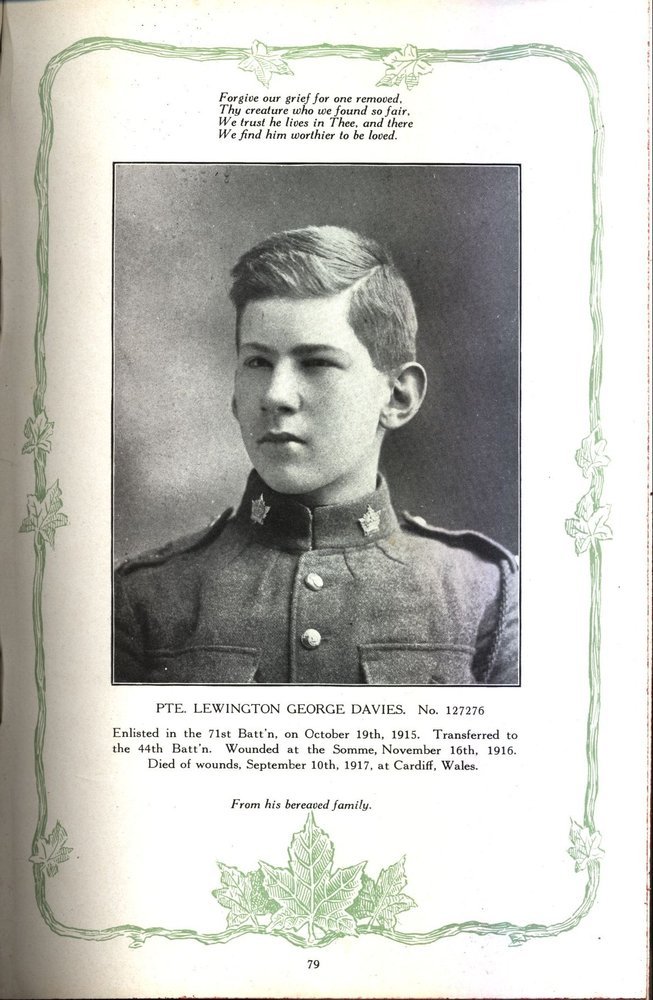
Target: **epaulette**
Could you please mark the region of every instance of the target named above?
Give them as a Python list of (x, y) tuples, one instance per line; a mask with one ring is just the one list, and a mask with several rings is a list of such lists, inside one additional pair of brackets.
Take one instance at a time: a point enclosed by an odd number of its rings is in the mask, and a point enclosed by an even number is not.
[(176, 539), (157, 549), (151, 550), (135, 557), (130, 557), (126, 559), (116, 567), (116, 571), (124, 575), (128, 574), (134, 570), (145, 567), (161, 565), (174, 556), (192, 551), (214, 540), (221, 532), (233, 513), (233, 508), (228, 508), (215, 520), (211, 524), (197, 532)]
[(436, 538), (455, 547), (470, 548), (486, 558), (506, 560), (514, 573), (518, 567), (518, 560), (516, 556), (497, 542), (482, 533), (470, 530), (450, 530), (430, 525), (423, 517), (412, 515), (404, 510), (403, 515), (408, 528), (427, 537)]

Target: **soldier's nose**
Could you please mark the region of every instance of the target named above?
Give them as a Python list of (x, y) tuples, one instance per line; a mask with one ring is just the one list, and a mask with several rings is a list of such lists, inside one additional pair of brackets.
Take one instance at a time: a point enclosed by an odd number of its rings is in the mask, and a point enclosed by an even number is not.
[(278, 365), (272, 371), (261, 403), (262, 409), (276, 411), (281, 410), (294, 411), (300, 407), (301, 398), (297, 381), (292, 370), (282, 365)]

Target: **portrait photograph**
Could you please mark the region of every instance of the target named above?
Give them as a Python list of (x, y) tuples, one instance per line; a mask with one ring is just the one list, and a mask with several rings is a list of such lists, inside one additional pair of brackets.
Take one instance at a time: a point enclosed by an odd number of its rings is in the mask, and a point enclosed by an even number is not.
[(515, 686), (519, 684), (520, 336), (520, 167), (516, 164), (129, 163), (114, 164), (113, 297), (113, 636), (113, 684), (205, 685), (233, 684)]

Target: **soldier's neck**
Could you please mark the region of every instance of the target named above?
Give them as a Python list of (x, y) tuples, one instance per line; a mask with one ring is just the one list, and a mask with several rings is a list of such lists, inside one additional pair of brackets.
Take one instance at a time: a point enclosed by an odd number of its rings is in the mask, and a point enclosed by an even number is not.
[(349, 476), (342, 481), (336, 481), (309, 492), (286, 494), (299, 503), (310, 509), (318, 507), (352, 504), (374, 492), (377, 488), (378, 478), (378, 470), (376, 468), (365, 470), (358, 470), (355, 476)]

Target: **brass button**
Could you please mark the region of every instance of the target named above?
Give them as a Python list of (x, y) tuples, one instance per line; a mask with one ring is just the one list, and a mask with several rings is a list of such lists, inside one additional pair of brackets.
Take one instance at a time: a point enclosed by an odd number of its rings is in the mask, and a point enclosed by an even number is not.
[(321, 634), (315, 629), (309, 628), (301, 635), (301, 642), (304, 647), (309, 650), (317, 648), (321, 642)]
[(324, 585), (324, 581), (320, 575), (313, 572), (307, 574), (304, 580), (306, 587), (314, 591), (318, 591), (322, 589)]

